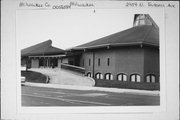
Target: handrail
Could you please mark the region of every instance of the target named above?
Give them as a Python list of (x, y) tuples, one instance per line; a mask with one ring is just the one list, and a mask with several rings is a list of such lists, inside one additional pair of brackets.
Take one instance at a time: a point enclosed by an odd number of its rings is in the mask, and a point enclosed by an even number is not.
[(79, 72), (85, 74), (85, 68), (77, 66), (66, 64), (61, 63), (61, 68), (71, 70), (77, 72)]

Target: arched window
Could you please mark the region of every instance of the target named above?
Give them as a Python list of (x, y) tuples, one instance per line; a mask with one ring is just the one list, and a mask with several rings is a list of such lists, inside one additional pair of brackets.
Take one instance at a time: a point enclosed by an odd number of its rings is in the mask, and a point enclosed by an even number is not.
[(149, 82), (155, 83), (156, 82), (156, 78), (155, 75), (151, 74), (148, 74), (146, 77), (146, 82), (151, 83)]
[(133, 82), (140, 82), (141, 78), (139, 74), (132, 74), (130, 78), (130, 81)]
[(92, 76), (91, 72), (88, 72), (87, 75), (88, 77), (92, 77)]
[(106, 73), (105, 75), (105, 79), (108, 80), (113, 80), (113, 75), (110, 73)]
[(149, 83), (150, 83), (150, 76), (148, 76), (150, 75), (146, 76), (146, 82)]
[(117, 80), (122, 81), (127, 81), (127, 75), (123, 73), (121, 73), (117, 75)]
[(103, 75), (100, 73), (96, 73), (95, 78), (99, 79), (103, 79)]

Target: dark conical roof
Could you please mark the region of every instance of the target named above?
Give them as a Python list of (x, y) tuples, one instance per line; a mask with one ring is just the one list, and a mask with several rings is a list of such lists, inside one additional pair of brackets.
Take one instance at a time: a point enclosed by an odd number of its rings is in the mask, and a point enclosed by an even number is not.
[(21, 56), (30, 56), (45, 55), (55, 55), (64, 54), (64, 50), (57, 48), (52, 46), (52, 42), (51, 40), (47, 40), (47, 41), (37, 44), (21, 50)]
[(133, 27), (132, 28), (116, 33), (99, 39), (89, 42), (85, 44), (80, 45), (73, 48), (72, 49), (72, 50), (88, 49), (94, 49), (110, 45), (111, 46), (125, 46), (141, 44), (146, 44), (154, 46), (159, 47), (159, 30), (154, 27), (155, 26), (149, 25), (143, 25), (139, 26)]

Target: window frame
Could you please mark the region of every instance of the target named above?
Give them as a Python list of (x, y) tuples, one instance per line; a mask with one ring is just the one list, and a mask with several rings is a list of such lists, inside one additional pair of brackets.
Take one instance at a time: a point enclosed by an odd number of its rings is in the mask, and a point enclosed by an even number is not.
[[(87, 74), (86, 74), (88, 77), (92, 77), (92, 73), (91, 72), (87, 72)], [(90, 76), (89, 75), (90, 73)]]
[[(145, 77), (145, 82), (147, 83), (157, 83), (156, 77), (157, 78), (155, 74), (147, 74)], [(151, 81), (147, 82), (147, 77), (151, 78), (150, 79), (150, 80)], [(154, 77), (154, 82), (152, 82), (152, 77)]]
[[(128, 75), (124, 73), (120, 73), (118, 74), (117, 75), (117, 80), (119, 81), (123, 81), (124, 82), (128, 81), (127, 78), (128, 80)], [(121, 74), (121, 80), (118, 79)], [(125, 79), (126, 77), (126, 81)], [(124, 78), (124, 76), (125, 76), (125, 77)]]
[[(98, 71), (95, 75), (96, 80), (97, 79), (103, 79), (103, 74), (99, 72)], [(99, 78), (97, 78), (97, 75), (99, 75)], [(101, 77), (102, 75), (102, 78)]]
[[(130, 82), (135, 82), (140, 83), (141, 81), (141, 75), (136, 73), (134, 73), (130, 75)], [(135, 81), (132, 81), (132, 76), (134, 76), (135, 74)], [(140, 81), (137, 81), (138, 77), (137, 79), (138, 75), (140, 77)]]
[[(113, 80), (113, 75), (110, 73), (106, 73), (104, 76), (105, 80), (109, 80)], [(108, 79), (106, 79), (107, 74), (108, 76), (109, 74)]]

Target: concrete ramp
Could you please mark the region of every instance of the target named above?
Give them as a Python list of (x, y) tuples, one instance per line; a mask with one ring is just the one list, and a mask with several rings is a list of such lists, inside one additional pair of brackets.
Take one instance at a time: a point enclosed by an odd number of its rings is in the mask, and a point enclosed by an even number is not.
[(81, 74), (74, 73), (60, 68), (50, 69), (52, 68), (33, 68), (29, 70), (39, 72), (48, 76), (49, 76), (50, 80), (50, 83), (55, 84), (68, 85), (72, 85), (87, 86), (95, 86), (95, 80), (89, 77), (86, 77)]

